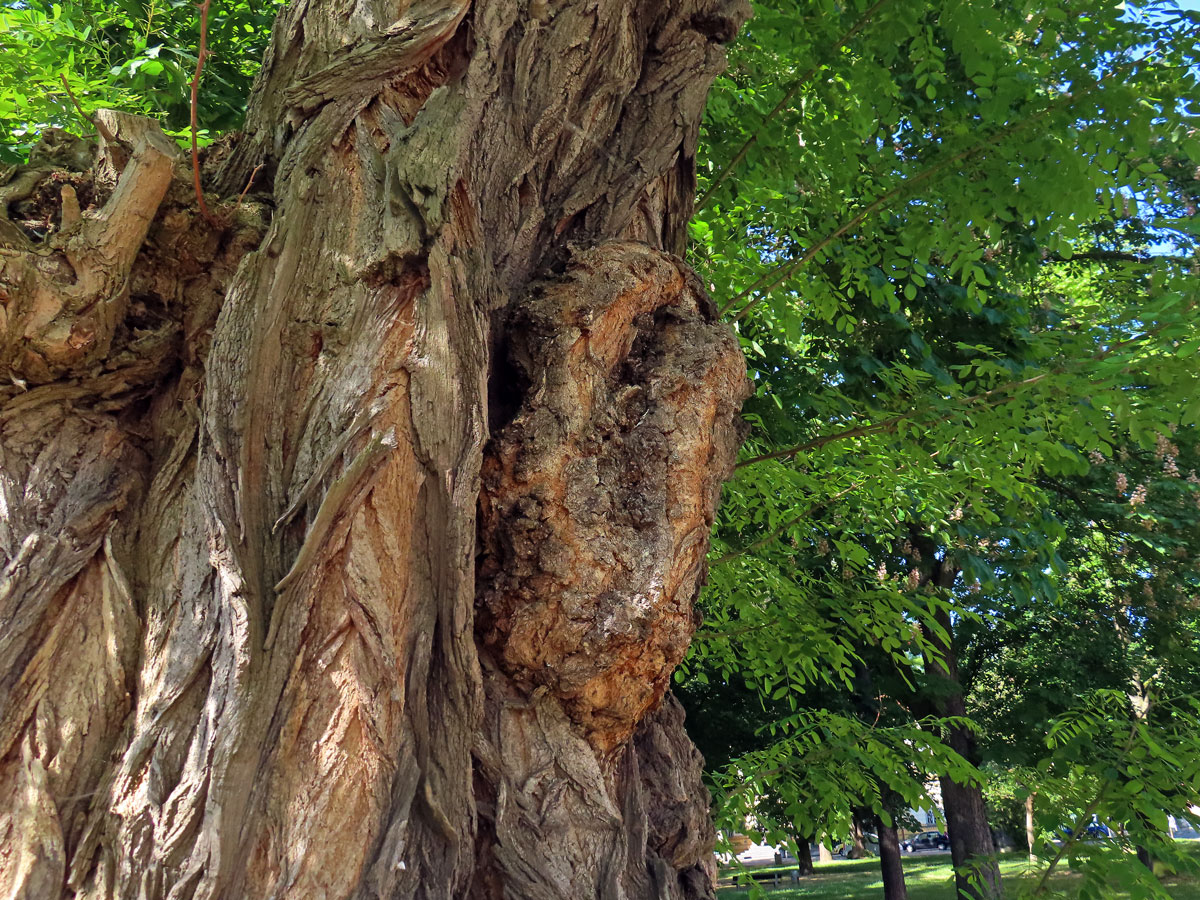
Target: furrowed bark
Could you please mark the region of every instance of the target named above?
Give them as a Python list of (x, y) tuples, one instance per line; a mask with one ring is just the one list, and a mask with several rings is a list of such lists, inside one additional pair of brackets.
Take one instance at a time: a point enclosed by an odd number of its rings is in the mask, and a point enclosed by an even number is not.
[(665, 687), (690, 638), (712, 515), (740, 437), (735, 415), (746, 389), (741, 352), (680, 259), (694, 190), (693, 155), (704, 96), (747, 9), (725, 0), (347, 4), (312, 0), (281, 12), (242, 136), (212, 159), (208, 187), (235, 198), (257, 165), (268, 196), (242, 210), (215, 204), (213, 229), (192, 212), (188, 180), (155, 130), (132, 124), (87, 184), (117, 178), (110, 199), (85, 211), (63, 189), (54, 237), (2, 230), (0, 360), (15, 386), (0, 389), (0, 554), (0, 832), (11, 852), (0, 860), (0, 890), (13, 897), (708, 897), (713, 835), (697, 757)]

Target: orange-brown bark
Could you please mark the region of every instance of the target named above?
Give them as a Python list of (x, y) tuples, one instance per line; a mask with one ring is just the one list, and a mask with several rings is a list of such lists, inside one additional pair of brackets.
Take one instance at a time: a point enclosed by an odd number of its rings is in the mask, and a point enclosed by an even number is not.
[(494, 438), (485, 462), (482, 531), (487, 552), (481, 567), (484, 637), (507, 673), (526, 686), (549, 686), (599, 751), (608, 751), (627, 740), (647, 710), (658, 704), (696, 626), (692, 603), (704, 576), (704, 556), (721, 484), (731, 470), (738, 441), (734, 412), (745, 394), (745, 367), (735, 340), (714, 318), (704, 290), (679, 261), (637, 243), (604, 244), (573, 260), (564, 278), (539, 287), (516, 312), (512, 353), (527, 388), (525, 401), (513, 421)]

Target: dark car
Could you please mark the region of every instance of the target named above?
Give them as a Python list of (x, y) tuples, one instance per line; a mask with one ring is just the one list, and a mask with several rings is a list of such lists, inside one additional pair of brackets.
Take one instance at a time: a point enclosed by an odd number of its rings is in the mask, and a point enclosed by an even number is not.
[(951, 842), (946, 834), (936, 832), (924, 832), (904, 841), (900, 844), (903, 852), (910, 853), (923, 850), (948, 850)]

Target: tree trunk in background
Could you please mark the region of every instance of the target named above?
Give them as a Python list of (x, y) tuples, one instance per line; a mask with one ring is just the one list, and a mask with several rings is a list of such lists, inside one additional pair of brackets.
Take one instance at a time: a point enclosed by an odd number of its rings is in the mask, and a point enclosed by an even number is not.
[(1025, 803), (1025, 833), (1028, 850), (1028, 858), (1031, 865), (1035, 865), (1037, 861), (1035, 850), (1036, 840), (1036, 835), (1034, 819), (1034, 794), (1030, 793), (1026, 798)]
[(897, 830), (894, 825), (885, 825), (882, 820), (877, 818), (876, 825), (879, 842), (880, 865), (884, 892), (884, 900), (907, 900), (907, 892), (903, 869), (902, 854)]
[[(1152, 698), (1146, 680), (1135, 667), (1127, 693), (1135, 720), (1144, 724), (1148, 718), (1152, 703)], [(1137, 843), (1135, 847), (1136, 856), (1140, 863), (1157, 878), (1155, 871), (1154, 858), (1148, 847), (1143, 843)], [(1153, 833), (1156, 829), (1149, 817), (1139, 810), (1135, 812), (1142, 833)], [(1119, 624), (1118, 631), (1127, 651), (1130, 643), (1128, 634), (1125, 628)], [(1123, 620), (1117, 618), (1118, 624)]]
[(862, 822), (863, 810), (856, 810), (851, 819), (850, 847), (846, 854), (848, 859), (863, 859), (868, 855), (863, 832)]
[(819, 862), (823, 864), (833, 862), (833, 855), (829, 848), (822, 842), (818, 846), (818, 850)]
[(748, 9), (734, 0), (510, 0), (354, 3), (307, 0), (281, 12), (241, 138), (209, 156), (209, 186), (235, 197), (259, 166), (249, 203), (215, 205), (212, 225), (195, 215), (183, 164), (143, 120), (113, 119), (127, 145), (108, 147), (104, 171), (121, 175), (100, 216), (85, 209), (111, 189), (103, 172), (61, 192), (61, 230), (42, 246), (16, 240), (0, 248), (0, 361), (8, 372), (0, 400), (0, 895), (33, 898), (669, 898), (711, 896), (712, 833), (698, 759), (666, 687), (690, 640), (714, 507), (740, 438), (735, 414), (747, 388), (740, 350), (694, 276), (679, 260), (694, 192), (693, 156), (705, 93)]
[(814, 874), (814, 870), (811, 855), (811, 842), (807, 839), (801, 838), (797, 840), (797, 871), (800, 876), (810, 876)]
[[(987, 819), (986, 807), (981, 788), (972, 784), (959, 784), (947, 776), (939, 778), (953, 861), (956, 869), (956, 896), (970, 900), (995, 900), (1004, 896), (994, 840)], [(966, 710), (953, 639), (953, 624), (948, 613), (943, 611), (936, 616), (943, 635), (927, 627), (925, 634), (936, 652), (929, 662), (929, 669), (942, 683), (935, 699), (937, 715), (945, 717), (965, 717)], [(974, 734), (967, 728), (953, 727), (948, 729), (945, 738), (948, 745), (968, 762), (978, 765), (979, 759)], [(940, 562), (934, 565), (930, 581), (939, 589), (950, 590), (958, 572), (950, 563)], [(932, 547), (926, 557), (932, 559)]]

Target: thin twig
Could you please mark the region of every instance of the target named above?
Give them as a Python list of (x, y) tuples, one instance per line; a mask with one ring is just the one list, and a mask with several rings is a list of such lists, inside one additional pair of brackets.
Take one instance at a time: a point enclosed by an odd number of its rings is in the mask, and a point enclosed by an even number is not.
[[(802, 87), (810, 81), (826, 63), (819, 63), (814, 65), (799, 77), (762, 121), (757, 128), (720, 172), (697, 202), (695, 212), (698, 213), (705, 208), (717, 189), (724, 183), (758, 141), (767, 125), (775, 119), (789, 104)], [(839, 38), (830, 51), (831, 56), (841, 49), (870, 22), (874, 16), (889, 0), (877, 0), (859, 19), (850, 29)]]
[(75, 108), (83, 119), (100, 133), (101, 136), (106, 142), (111, 143), (115, 141), (115, 137), (108, 129), (98, 117), (89, 116), (83, 108), (75, 96), (65, 75), (60, 72), (60, 78), (68, 96)]
[[(1104, 349), (1082, 360), (1075, 366), (1058, 366), (1040, 374), (1024, 379), (1003, 384), (984, 392), (963, 398), (959, 407), (933, 420), (930, 425), (948, 422), (957, 414), (976, 407), (989, 408), (1016, 400), (1013, 392), (1037, 383), (1052, 375), (1064, 374), (1092, 363), (1104, 361), (1121, 349), (1157, 337), (1173, 323), (1167, 321), (1136, 335), (1113, 343)], [(735, 469), (770, 460), (790, 458), (839, 440), (870, 435), (888, 431), (905, 421), (920, 423), (924, 417), (920, 414), (908, 413), (895, 415), (876, 423), (861, 425), (824, 435), (791, 447), (753, 457), (736, 464)], [(1189, 312), (1197, 305), (1191, 302), (1184, 311)], [(1094, 386), (1102, 386), (1104, 382), (1093, 382)]]
[[(865, 436), (887, 431), (905, 421), (921, 422), (921, 414), (907, 413), (892, 416), (879, 422), (857, 426), (828, 434), (782, 450), (760, 455), (738, 463), (735, 468), (739, 469), (754, 464), (770, 460), (790, 458), (843, 439)], [(1017, 382), (1010, 382), (979, 394), (963, 398), (959, 408), (936, 419), (934, 424), (950, 420), (956, 414), (966, 408), (998, 406), (1016, 398), (1004, 394), (1034, 384), (1053, 374), (1062, 374), (1066, 369), (1061, 367)]]
[(733, 318), (734, 322), (741, 320), (774, 290), (782, 285), (797, 271), (833, 243), (893, 200), (933, 177), (944, 169), (992, 145), (996, 139), (1017, 129), (1006, 129), (987, 141), (978, 143), (931, 166), (909, 179), (904, 180), (878, 197), (854, 216), (816, 243), (801, 255), (785, 261), (771, 268), (755, 282), (728, 301), (719, 311), (722, 316), (741, 300), (756, 292), (761, 295), (744, 306)]
[(756, 292), (761, 295), (745, 305), (733, 318), (734, 323), (741, 320), (774, 290), (784, 284), (797, 271), (835, 241), (859, 225), (874, 213), (949, 166), (994, 146), (1001, 140), (1010, 137), (1034, 124), (1051, 112), (1063, 106), (1067, 106), (1098, 90), (1101, 85), (1117, 75), (1116, 70), (1082, 91), (1065, 95), (1028, 117), (1016, 119), (1013, 124), (947, 158), (937, 162), (910, 178), (906, 179), (881, 195), (833, 232), (823, 238), (799, 256), (781, 262), (767, 270), (761, 277), (722, 306), (719, 312), (722, 317), (741, 300)]
[(191, 134), (191, 151), (193, 167), (193, 176), (195, 193), (201, 213), (209, 224), (214, 227), (220, 227), (220, 223), (209, 210), (202, 191), (197, 139), (198, 119), (197, 113), (198, 103), (198, 90), (202, 71), (207, 54), (207, 19), (211, 0), (204, 0), (199, 8), (200, 16), (200, 41), (196, 68), (191, 84), (190, 114)]
[(243, 200), (250, 189), (257, 174), (263, 166), (263, 164), (259, 162), (253, 169), (249, 177), (247, 184), (239, 196), (234, 210), (240, 209)]
[(1084, 262), (1124, 262), (1140, 264), (1165, 263), (1181, 265), (1193, 265), (1194, 260), (1177, 256), (1129, 252), (1110, 250), (1094, 249), (1092, 250), (1078, 251), (1069, 256), (1064, 256), (1060, 254), (1052, 254), (1046, 258), (1048, 262), (1061, 263)]

